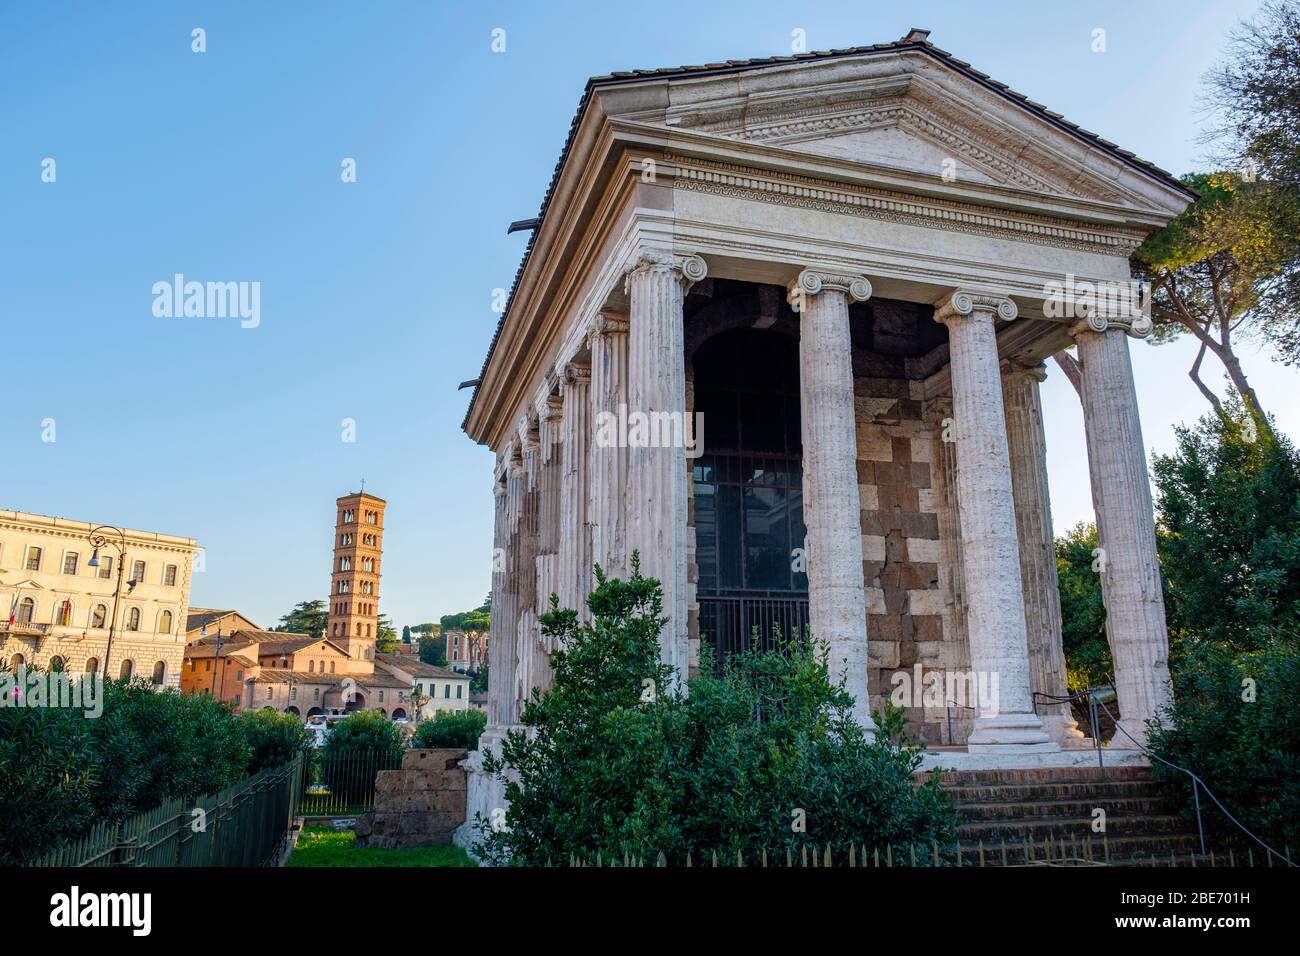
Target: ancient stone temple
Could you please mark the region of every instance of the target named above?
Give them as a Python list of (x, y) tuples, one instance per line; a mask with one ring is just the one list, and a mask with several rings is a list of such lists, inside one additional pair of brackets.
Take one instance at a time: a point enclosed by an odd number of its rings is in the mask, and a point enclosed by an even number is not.
[[(465, 419), (466, 433), (495, 452), (496, 524), (488, 748), (516, 722), (529, 689), (548, 685), (550, 653), (537, 624), (553, 591), (565, 606), (582, 607), (594, 563), (622, 576), (634, 549), (665, 590), (664, 660), (689, 675), (706, 644), (720, 657), (746, 642), (800, 629), (827, 643), (833, 668), (855, 695), (860, 722), (911, 676), (936, 673), (996, 682), (976, 707), (944, 698), (911, 702), (911, 727), (928, 741), (989, 761), (1060, 760), (1080, 736), (1066, 707), (1041, 698), (1066, 691), (1039, 386), (1048, 356), (1076, 344), (1121, 726), (1140, 741), (1144, 723), (1168, 700), (1167, 641), (1146, 465), (1127, 339), (1150, 333), (1128, 255), (1194, 198), (1176, 179), (938, 49), (917, 29), (895, 43), (815, 54), (616, 74), (589, 80)], [(470, 757), (469, 813), (490, 811), (502, 798)]]

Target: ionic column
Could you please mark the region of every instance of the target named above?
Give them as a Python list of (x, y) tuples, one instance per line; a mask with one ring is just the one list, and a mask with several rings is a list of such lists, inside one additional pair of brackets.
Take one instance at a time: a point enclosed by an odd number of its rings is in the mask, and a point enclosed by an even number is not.
[(810, 626), (814, 640), (826, 643), (832, 679), (844, 679), (847, 691), (854, 696), (853, 718), (870, 733), (874, 732), (869, 698), (867, 617), (857, 465), (855, 402), (848, 309), (850, 298), (860, 301), (870, 298), (871, 286), (865, 278), (804, 270), (789, 287), (789, 303), (800, 316), (800, 376), (804, 511), (807, 534), (805, 550), (809, 588)]
[(657, 578), (663, 585), (663, 611), (668, 620), (660, 639), (663, 662), (673, 667), (683, 682), (690, 666), (687, 609), (687, 500), (685, 382), (683, 303), (688, 287), (706, 276), (706, 264), (697, 256), (679, 256), (660, 249), (643, 249), (633, 259), (625, 281), (630, 300), (628, 393), (629, 439), (627, 512), (630, 518), (629, 551), (639, 551), (642, 576)]
[[(561, 589), (559, 578), (559, 553), (562, 536), (561, 521), (563, 466), (563, 447), (560, 442), (562, 429), (562, 398), (556, 394), (547, 397), (540, 410), (539, 421), (538, 496), (538, 551), (536, 559), (536, 611), (539, 617), (549, 610), (552, 593), (558, 595)], [(549, 654), (555, 649), (541, 632), (540, 622), (535, 636), (533, 686), (548, 690), (550, 683)]]
[(538, 678), (539, 656), (544, 657), (539, 641), (536, 561), (538, 544), (540, 493), (539, 485), (540, 423), (535, 421), (522, 437), (524, 486), (521, 502), (517, 543), (518, 563), (518, 613), (516, 633), (515, 714), (522, 714), (522, 708)]
[(1081, 368), (1084, 420), (1101, 559), (1102, 594), (1107, 613), (1107, 633), (1114, 663), (1121, 731), (1116, 733), (1110, 746), (1131, 748), (1146, 743), (1146, 721), (1159, 718), (1172, 701), (1168, 664), (1168, 636), (1156, 544), (1152, 498), (1127, 339), (1127, 334), (1150, 334), (1150, 322), (1134, 321), (1126, 324), (1094, 314), (1074, 327)]
[(1017, 531), (994, 319), (1014, 320), (1018, 310), (1010, 299), (960, 291), (936, 308), (935, 320), (948, 325), (955, 433), (958, 445), (956, 482), (963, 557), (966, 573), (966, 597), (972, 676), (981, 693), (968, 747), (971, 752), (1058, 751), (1032, 708), (1024, 605)]
[(560, 390), (563, 404), (561, 443), (563, 450), (563, 472), (561, 490), (561, 520), (558, 557), (561, 607), (576, 609), (582, 621), (589, 618), (586, 600), (592, 586), (590, 530), (588, 526), (587, 507), (591, 409), (590, 404), (591, 369), (586, 366), (566, 363), (561, 372)]
[(618, 422), (626, 419), (628, 363), (628, 323), (626, 315), (602, 311), (593, 324), (589, 336), (591, 359), (590, 397), (592, 420), (592, 436), (589, 448), (589, 517), (591, 525), (592, 564), (599, 564), (608, 577), (626, 578), (628, 553), (626, 512), (627, 466), (628, 449), (618, 438)]
[(500, 609), (494, 600), (489, 675), (490, 693), (499, 726), (508, 727), (518, 723), (517, 692), (516, 680), (519, 654), (518, 636), (520, 607), (519, 589), (521, 581), (520, 525), (526, 480), (522, 457), (515, 447), (508, 456), (505, 480), (506, 541), (502, 555), (502, 600)]
[[(1059, 585), (1051, 517), (1045, 441), (1039, 386), (1046, 376), (1044, 365), (1029, 367), (1003, 362), (1003, 396), (1024, 602), (1031, 691), (1057, 697), (1066, 695), (1066, 668), (1063, 650)], [(1036, 709), (1050, 737), (1061, 744), (1083, 739), (1067, 703), (1054, 704), (1039, 700)]]
[[(507, 510), (507, 492), (509, 457), (507, 453), (501, 475), (494, 483), (494, 545), (492, 563), (491, 607), (494, 619), (499, 623), (508, 613), (506, 557), (510, 539)], [(493, 677), (494, 672), (505, 675), (508, 671), (501, 657), (505, 642), (493, 640), (489, 646), (488, 726), (499, 727), (506, 725), (505, 712), (498, 692), (501, 682)]]

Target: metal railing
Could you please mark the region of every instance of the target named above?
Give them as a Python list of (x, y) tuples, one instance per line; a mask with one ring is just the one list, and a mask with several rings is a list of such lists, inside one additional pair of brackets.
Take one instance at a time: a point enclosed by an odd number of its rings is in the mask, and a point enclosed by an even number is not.
[(1192, 783), (1193, 799), (1199, 840), (1202, 856), (1207, 853), (1199, 792), (1201, 788), (1230, 822), (1268, 853), (1270, 861), (1274, 856), (1289, 866), (1297, 866), (1287, 856), (1275, 850), (1250, 830), (1230, 812), (1202, 779), (1190, 769), (1174, 763), (1150, 750), (1146, 745), (1129, 734), (1101, 698), (1100, 690), (1113, 692), (1113, 687), (1093, 688), (1063, 696), (1049, 695), (1038, 692), (1032, 694), (1036, 713), (1039, 698), (1051, 703), (1070, 703), (1077, 699), (1087, 697), (1089, 704), (1090, 722), (1094, 744), (1100, 766), (1104, 766), (1102, 762), (1102, 750), (1096, 717), (1097, 709), (1103, 710), (1113, 723), (1117, 733), (1122, 733), (1141, 752), (1167, 766), (1186, 775)]
[(809, 603), (807, 597), (721, 596), (699, 596), (699, 626), (701, 637), (714, 645), (716, 665), (721, 668), (726, 656), (756, 645), (766, 649), (774, 649), (781, 640), (809, 633)]
[(376, 778), (380, 771), (401, 769), (401, 755), (365, 753), (344, 754), (327, 757), (318, 752), (303, 763), (299, 776), (300, 812), (303, 816), (321, 816), (354, 815), (373, 809), (374, 805)]
[(298, 808), (304, 758), (300, 755), (285, 765), (264, 770), (219, 792), (190, 801), (173, 800), (119, 823), (101, 823), (80, 839), (43, 855), (29, 865), (39, 867), (164, 867), (275, 866), (286, 846)]

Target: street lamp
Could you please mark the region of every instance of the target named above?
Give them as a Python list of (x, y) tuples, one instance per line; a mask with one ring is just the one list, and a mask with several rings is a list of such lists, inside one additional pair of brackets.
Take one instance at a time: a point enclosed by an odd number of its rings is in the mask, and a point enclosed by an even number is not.
[[(86, 535), (93, 548), (92, 556), (88, 562), (88, 567), (99, 568), (99, 551), (110, 545), (118, 550), (118, 564), (112, 615), (110, 622), (103, 671), (105, 679), (111, 678), (110, 664), (112, 644), (120, 599), (126, 550), (126, 536), (124, 530), (113, 526), (96, 526)], [(130, 586), (132, 590), (137, 582), (132, 580)]]

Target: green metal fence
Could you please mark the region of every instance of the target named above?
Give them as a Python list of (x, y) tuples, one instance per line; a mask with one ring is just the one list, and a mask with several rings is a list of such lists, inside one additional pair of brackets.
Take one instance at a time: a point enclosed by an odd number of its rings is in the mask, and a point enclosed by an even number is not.
[(83, 837), (34, 861), (33, 866), (58, 867), (180, 866), (187, 867), (276, 865), (298, 811), (304, 760), (300, 755), (290, 763), (263, 771), (217, 793), (191, 801), (172, 801), (120, 823), (103, 823)]
[(303, 764), (301, 772), (301, 800), (299, 812), (304, 816), (354, 815), (373, 809), (376, 777), (380, 771), (401, 769), (401, 755), (377, 754), (363, 752), (326, 757), (318, 752)]

